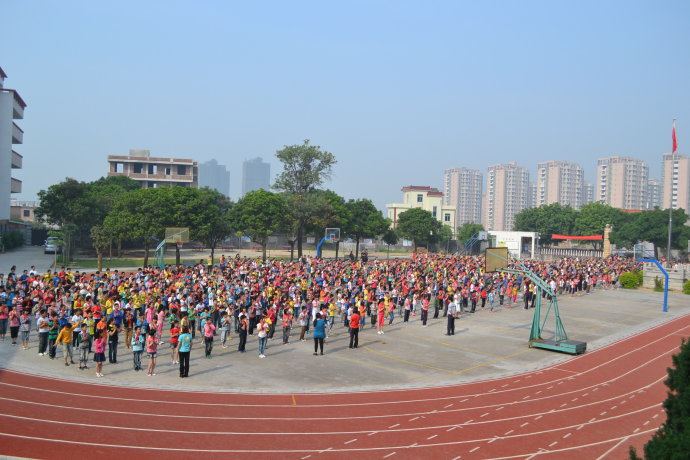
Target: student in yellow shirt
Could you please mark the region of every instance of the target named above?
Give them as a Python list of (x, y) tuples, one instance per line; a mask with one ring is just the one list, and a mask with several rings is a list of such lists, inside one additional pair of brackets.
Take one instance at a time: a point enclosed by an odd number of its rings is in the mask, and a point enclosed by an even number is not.
[[(72, 347), (73, 333), (74, 329), (78, 327), (81, 322), (80, 320), (77, 324), (73, 325), (68, 323), (61, 329), (55, 342), (55, 346), (62, 342), (63, 347), (63, 351), (65, 363), (65, 366), (69, 366), (69, 364), (76, 364), (73, 360), (72, 351)], [(69, 362), (67, 361), (69, 356)]]

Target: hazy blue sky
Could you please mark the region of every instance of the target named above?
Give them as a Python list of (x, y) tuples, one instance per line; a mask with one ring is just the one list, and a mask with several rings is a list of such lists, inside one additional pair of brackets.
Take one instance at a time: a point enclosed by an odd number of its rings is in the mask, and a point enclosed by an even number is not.
[(378, 206), (401, 199), (400, 187), (411, 184), (441, 186), (444, 168), (462, 166), (485, 170), (489, 164), (517, 161), (536, 173), (536, 162), (554, 159), (579, 161), (590, 181), (595, 178), (596, 157), (627, 155), (647, 160), (654, 178), (660, 175), (661, 154), (670, 150), (672, 118), (677, 118), (680, 152), (690, 152), (690, 1), (673, 1), (317, 1), (236, 2), (224, 1), (1, 1), (0, 65), (9, 76), (5, 86), (18, 89), (28, 105), (22, 121), (26, 142), (15, 149), (24, 155), (24, 169), (14, 172), (24, 182), (20, 199), (33, 199), (38, 191), (69, 176), (90, 181), (107, 173), (107, 154), (126, 154), (131, 147), (149, 149), (156, 156), (191, 157), (200, 161), (215, 158), (230, 168), (232, 198), (239, 196), (242, 160), (259, 156), (271, 162), (273, 176), (280, 170), (274, 151), (307, 138), (336, 155), (338, 162), (328, 187), (348, 198), (371, 197)]

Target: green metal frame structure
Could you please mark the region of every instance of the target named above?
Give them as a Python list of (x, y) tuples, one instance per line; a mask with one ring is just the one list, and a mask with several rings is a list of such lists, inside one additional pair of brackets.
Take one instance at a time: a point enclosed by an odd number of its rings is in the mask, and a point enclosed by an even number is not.
[(165, 268), (165, 247), (166, 241), (164, 238), (157, 246), (155, 251), (154, 266), (155, 266), (162, 270)]
[[(510, 273), (520, 274), (528, 278), (536, 287), (534, 295), (536, 295), (535, 308), (529, 340), (529, 347), (540, 348), (572, 354), (582, 354), (586, 349), (586, 342), (569, 340), (561, 319), (556, 294), (547, 283), (517, 260), (511, 261), (522, 268), (503, 268), (498, 271)], [(555, 319), (554, 334), (553, 338), (543, 338), (542, 333), (551, 312), (553, 312)], [(546, 293), (549, 298), (549, 306), (543, 319), (541, 317), (541, 309), (542, 293)]]

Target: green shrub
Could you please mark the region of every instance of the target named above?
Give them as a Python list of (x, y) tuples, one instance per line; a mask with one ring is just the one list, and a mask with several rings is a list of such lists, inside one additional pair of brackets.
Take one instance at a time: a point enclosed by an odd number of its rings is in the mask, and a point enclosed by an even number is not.
[(689, 280), (684, 283), (683, 291), (685, 295), (686, 294), (690, 295), (690, 280)]
[(620, 283), (623, 288), (628, 289), (636, 289), (639, 285), (639, 279), (637, 275), (631, 272), (627, 272), (620, 275)]
[(654, 282), (654, 291), (657, 292), (663, 292), (664, 290), (664, 279), (663, 281), (660, 277), (656, 276)]
[(3, 233), (1, 238), (2, 244), (5, 250), (15, 249), (23, 244), (23, 237), (21, 233), (17, 231), (11, 230)]
[(634, 270), (632, 273), (636, 276), (638, 281), (637, 285), (638, 287), (643, 285), (643, 282), (644, 274), (642, 270)]

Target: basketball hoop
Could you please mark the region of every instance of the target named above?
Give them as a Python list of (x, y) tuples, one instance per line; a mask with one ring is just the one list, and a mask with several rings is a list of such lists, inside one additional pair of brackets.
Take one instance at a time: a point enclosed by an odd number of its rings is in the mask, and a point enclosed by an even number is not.
[(175, 243), (178, 249), (181, 249), (182, 248), (184, 243), (182, 242), (177, 242)]

